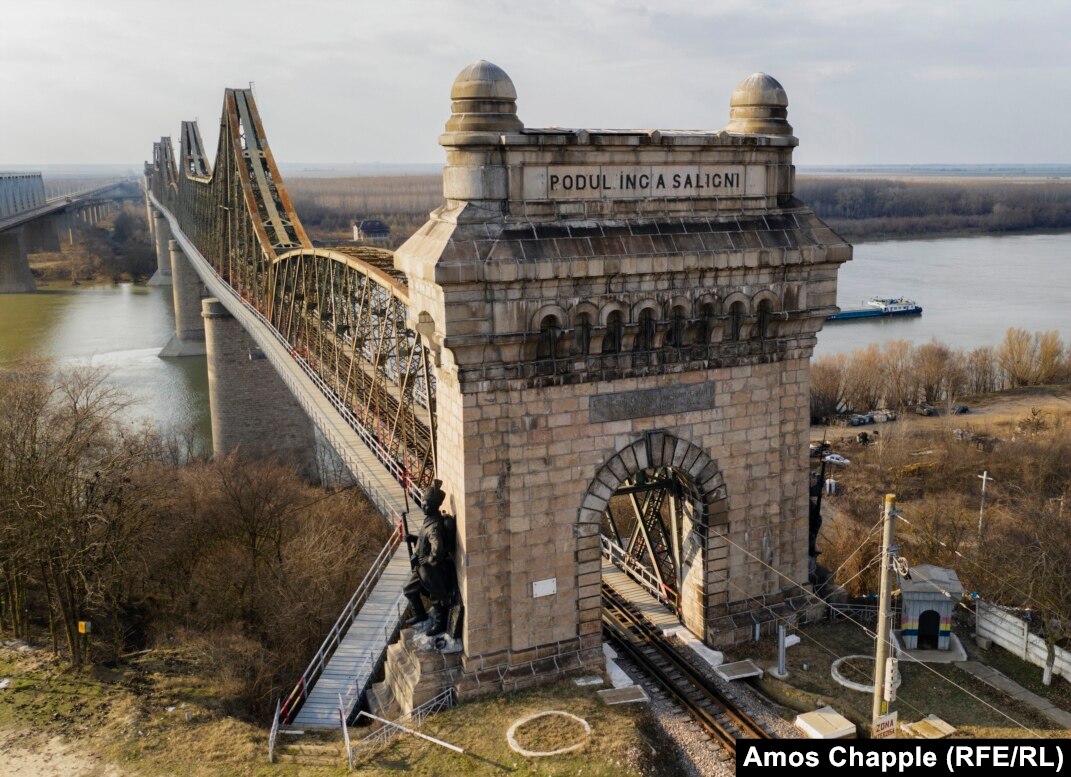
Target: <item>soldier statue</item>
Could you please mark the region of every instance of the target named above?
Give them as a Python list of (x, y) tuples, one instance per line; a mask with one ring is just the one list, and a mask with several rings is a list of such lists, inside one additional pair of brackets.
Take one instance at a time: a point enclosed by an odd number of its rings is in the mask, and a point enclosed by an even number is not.
[[(457, 587), (452, 555), (454, 540), (452, 527), (440, 511), (446, 495), (441, 489), (442, 481), (436, 479), (425, 492), (423, 500), (424, 522), (417, 535), (407, 535), (406, 540), (410, 545), (412, 573), (404, 589), (404, 593), (412, 606), (413, 616), (407, 624), (431, 636), (439, 635), (446, 631), (448, 615), (456, 597)], [(423, 603), (422, 594), (426, 595), (432, 606), (430, 614)]]

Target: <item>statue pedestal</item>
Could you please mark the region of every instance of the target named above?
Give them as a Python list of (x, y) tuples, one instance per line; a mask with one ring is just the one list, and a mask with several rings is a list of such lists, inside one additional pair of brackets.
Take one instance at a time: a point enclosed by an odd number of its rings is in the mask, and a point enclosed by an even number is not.
[(454, 686), (456, 678), (460, 671), (461, 653), (441, 653), (428, 643), (428, 639), (417, 633), (411, 627), (402, 630), (398, 641), (388, 646), (384, 667), (384, 680), (373, 685), (367, 695), (369, 711), (381, 717), (394, 719), (429, 701), (447, 689)]

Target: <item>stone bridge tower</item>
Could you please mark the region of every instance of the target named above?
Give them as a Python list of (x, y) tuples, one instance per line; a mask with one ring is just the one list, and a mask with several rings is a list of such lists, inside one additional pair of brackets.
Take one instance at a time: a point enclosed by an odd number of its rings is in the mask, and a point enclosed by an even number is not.
[[(808, 485), (807, 455), (809, 359), (825, 317), (835, 311), (837, 271), (852, 249), (794, 197), (793, 137), (781, 84), (763, 73), (747, 77), (732, 94), (729, 124), (721, 131), (527, 129), (517, 116), (515, 87), (503, 70), (483, 60), (463, 70), (452, 87), (453, 112), (439, 141), (446, 150), (445, 203), (395, 255), (409, 280), (411, 322), (433, 345), (437, 362), (438, 471), (458, 520), (458, 573), (466, 608), (460, 691), (519, 687), (583, 665), (601, 666), (600, 593), (602, 534), (623, 544), (618, 505), (631, 501), (637, 511), (630, 530), (638, 538), (644, 510), (660, 510), (664, 541), (649, 539), (651, 566), (674, 592), (682, 622), (711, 645), (739, 640), (806, 605)], [(671, 511), (645, 497), (652, 483), (673, 496)]]

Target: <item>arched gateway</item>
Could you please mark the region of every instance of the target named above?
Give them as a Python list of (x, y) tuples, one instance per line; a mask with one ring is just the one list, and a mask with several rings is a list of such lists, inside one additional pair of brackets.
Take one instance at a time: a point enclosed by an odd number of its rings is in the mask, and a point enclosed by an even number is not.
[(601, 534), (582, 531), (581, 553), (589, 552), (593, 544), (615, 564), (642, 572), (638, 577), (652, 584), (652, 592), (675, 610), (683, 623), (697, 635), (707, 638), (707, 595), (725, 589), (728, 544), (724, 535), (728, 522), (728, 501), (723, 477), (716, 463), (698, 446), (665, 431), (649, 432), (616, 453), (600, 467), (587, 492), (578, 517), (578, 524), (599, 522)]
[(435, 375), (436, 464), (458, 526), (457, 574), (465, 606), (462, 665), (454, 681), (462, 692), (527, 686), (584, 665), (601, 666), (600, 585), (605, 536), (679, 595), (681, 620), (710, 644), (742, 639), (798, 610), (808, 581), (807, 458), (809, 360), (824, 318), (835, 311), (837, 271), (852, 249), (794, 197), (793, 137), (785, 92), (775, 80), (759, 73), (743, 81), (731, 97), (730, 123), (721, 131), (527, 129), (517, 116), (515, 86), (500, 68), (481, 61), (461, 72), (452, 87), (452, 114), (440, 139), (446, 153), (444, 204), (395, 255), (395, 266), (408, 276), (409, 326), (421, 332), (432, 351)]

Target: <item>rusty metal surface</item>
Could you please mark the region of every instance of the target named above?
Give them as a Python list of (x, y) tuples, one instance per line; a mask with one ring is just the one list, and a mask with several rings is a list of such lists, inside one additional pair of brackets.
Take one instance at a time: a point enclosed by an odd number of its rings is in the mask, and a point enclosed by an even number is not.
[(152, 193), (175, 216), (182, 229), (223, 280), (270, 321), (292, 347), (292, 354), (313, 365), (335, 399), (340, 399), (365, 432), (370, 433), (411, 492), (418, 495), (434, 477), (435, 391), (426, 348), (418, 335), (407, 327), (408, 297), (404, 274), (394, 269), (391, 252), (365, 247), (314, 249), (299, 220), (273, 158), (250, 90), (232, 89), (225, 92), (219, 146), (214, 166), (206, 158), (196, 122), (183, 122), (180, 148), (181, 168), (176, 163), (170, 137), (153, 144), (153, 161), (146, 166)]

